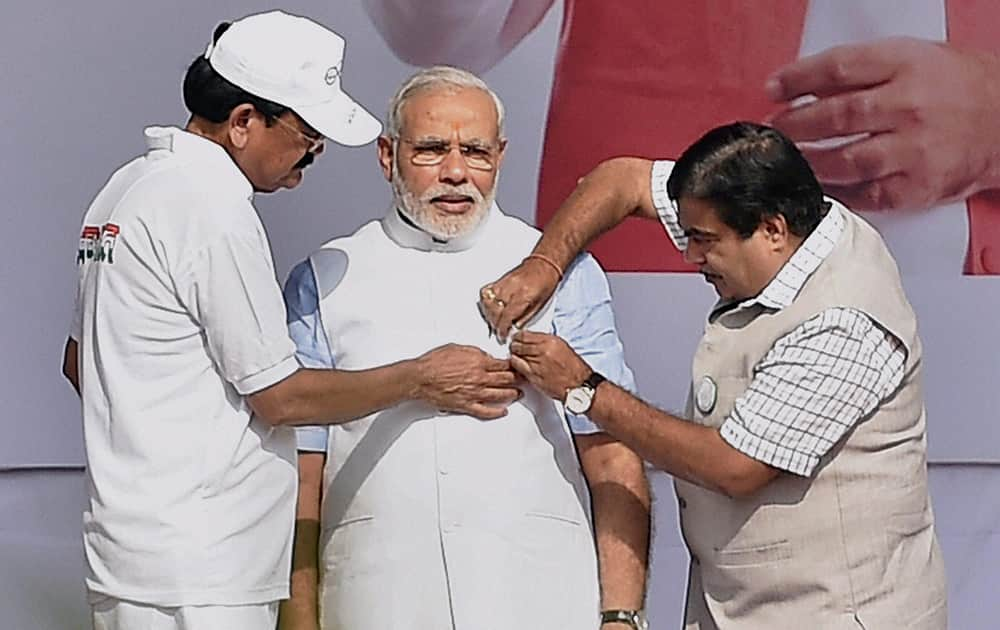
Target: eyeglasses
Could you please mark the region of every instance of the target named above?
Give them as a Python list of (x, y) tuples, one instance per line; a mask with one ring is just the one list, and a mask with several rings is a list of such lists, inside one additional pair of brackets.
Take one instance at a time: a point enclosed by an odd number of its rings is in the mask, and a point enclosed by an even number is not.
[(497, 145), (473, 142), (467, 143), (461, 143), (456, 147), (450, 143), (440, 140), (412, 140), (400, 137), (399, 140), (413, 147), (413, 152), (410, 158), (411, 163), (418, 166), (432, 166), (441, 164), (453, 150), (457, 148), (465, 163), (471, 169), (486, 171), (491, 171), (495, 168), (500, 149)]
[(309, 146), (307, 150), (310, 153), (319, 153), (323, 146), (325, 139), (323, 135), (315, 136), (309, 135), (294, 125), (285, 121), (280, 117), (273, 117), (272, 119), (287, 129), (293, 132), (308, 143)]

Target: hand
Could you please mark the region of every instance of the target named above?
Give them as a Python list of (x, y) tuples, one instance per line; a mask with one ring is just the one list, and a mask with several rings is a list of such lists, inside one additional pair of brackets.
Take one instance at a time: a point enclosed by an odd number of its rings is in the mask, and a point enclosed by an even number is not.
[(564, 340), (554, 335), (529, 331), (521, 331), (514, 335), (510, 344), (511, 356), (510, 365), (531, 384), (553, 399), (564, 401), (568, 390), (581, 384), (588, 378), (592, 371), (588, 364), (575, 353)]
[(864, 44), (839, 46), (779, 68), (766, 84), (770, 98), (783, 104), (805, 95), (815, 95), (817, 100), (799, 107), (787, 107), (769, 122), (797, 142), (862, 134), (845, 145), (801, 147), (827, 192), (854, 209), (924, 208), (964, 199), (981, 190), (1000, 186), (1000, 121), (996, 108), (1000, 98), (1000, 59), (984, 54), (961, 52), (944, 44), (910, 38), (890, 38)]
[(517, 376), (511, 369), (509, 361), (495, 358), (476, 347), (449, 344), (429, 351), (416, 360), (419, 379), (417, 398), (445, 411), (474, 416), (483, 419), (495, 419), (505, 416), (507, 407), (521, 397), (521, 391), (515, 387)]
[(560, 278), (556, 270), (541, 260), (531, 258), (523, 260), (519, 265), (496, 281), (485, 286), (480, 291), (480, 309), (501, 342), (506, 341), (512, 327), (523, 328), (530, 320), (546, 303), (558, 287)]

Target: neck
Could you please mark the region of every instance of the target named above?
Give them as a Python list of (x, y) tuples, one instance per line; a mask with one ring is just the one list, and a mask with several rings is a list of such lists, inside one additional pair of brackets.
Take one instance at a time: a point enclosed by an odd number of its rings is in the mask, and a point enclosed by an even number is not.
[(215, 123), (196, 115), (192, 115), (184, 129), (191, 133), (208, 139), (224, 147), (229, 152), (226, 140), (225, 125), (222, 123)]
[(449, 239), (442, 239), (433, 236), (400, 210), (395, 204), (382, 221), (384, 228), (392, 240), (401, 246), (426, 251), (451, 252), (463, 251), (470, 248), (477, 242), (490, 219), (492, 213), (499, 213), (499, 209), (492, 205), (483, 219), (476, 227), (460, 235), (455, 236)]

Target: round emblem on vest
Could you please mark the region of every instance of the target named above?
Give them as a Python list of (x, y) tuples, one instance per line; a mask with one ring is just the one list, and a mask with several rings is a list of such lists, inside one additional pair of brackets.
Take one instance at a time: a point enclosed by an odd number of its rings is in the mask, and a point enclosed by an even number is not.
[(701, 413), (706, 415), (711, 413), (714, 408), (717, 399), (718, 387), (712, 378), (706, 375), (702, 379), (698, 387), (695, 397), (695, 403), (697, 408)]

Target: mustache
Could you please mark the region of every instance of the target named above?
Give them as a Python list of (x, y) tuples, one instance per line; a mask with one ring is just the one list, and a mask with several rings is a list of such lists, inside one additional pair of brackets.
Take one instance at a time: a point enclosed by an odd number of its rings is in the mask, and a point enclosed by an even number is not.
[(314, 162), (315, 158), (315, 154), (311, 152), (306, 152), (306, 154), (297, 162), (293, 168), (298, 169), (303, 169), (310, 165)]
[(429, 202), (436, 197), (448, 195), (461, 195), (470, 197), (476, 203), (481, 203), (485, 198), (481, 192), (471, 182), (457, 186), (445, 185), (439, 185), (426, 190), (420, 197), (421, 202)]

